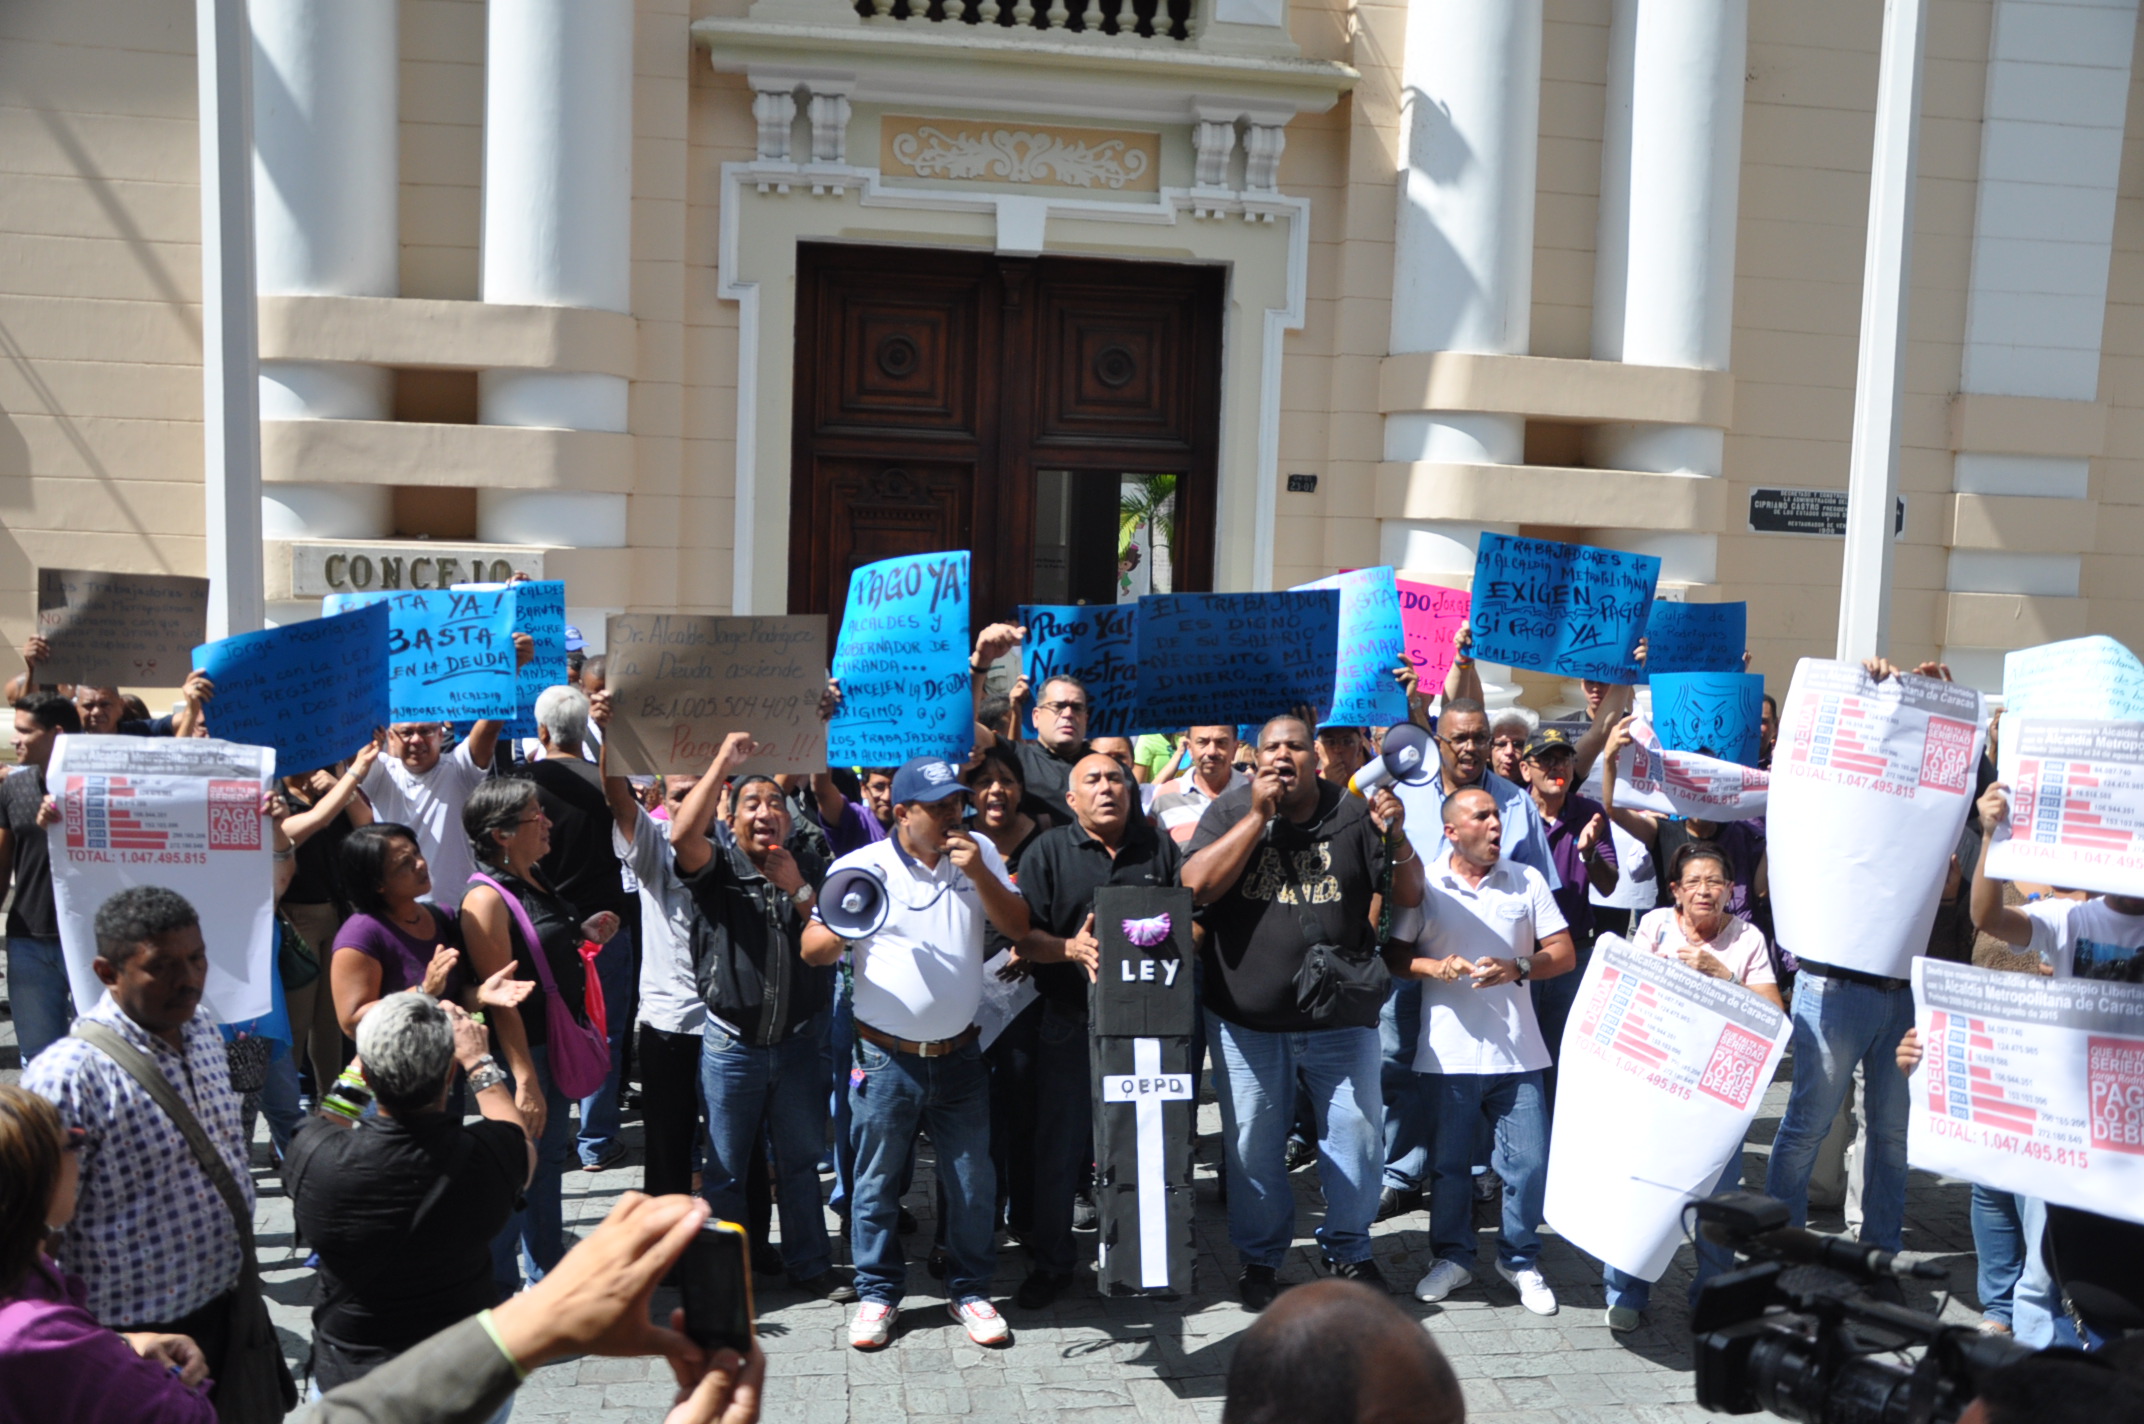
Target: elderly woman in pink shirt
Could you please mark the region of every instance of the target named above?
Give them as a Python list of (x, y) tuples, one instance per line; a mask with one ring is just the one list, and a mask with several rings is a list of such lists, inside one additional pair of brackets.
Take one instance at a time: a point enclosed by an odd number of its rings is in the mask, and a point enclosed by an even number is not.
[(205, 1390), (206, 1360), (193, 1340), (181, 1335), (119, 1334), (101, 1326), (84, 1307), (85, 1287), (43, 1252), (47, 1229), (66, 1225), (76, 1206), (78, 1130), (65, 1130), (54, 1107), (35, 1093), (0, 1085), (0, 1424), (214, 1424), (217, 1414)]
[[(1734, 868), (1717, 842), (1691, 841), (1678, 848), (1669, 867), (1669, 882), (1676, 904), (1648, 911), (1631, 935), (1632, 947), (1680, 962), (1702, 974), (1735, 982), (1779, 1009), (1784, 1006), (1762, 935), (1752, 924), (1726, 910), (1734, 882)], [(1608, 1306), (1606, 1322), (1611, 1330), (1624, 1333), (1639, 1328), (1653, 1283), (1604, 1265), (1603, 1276)], [(1732, 1266), (1732, 1252), (1700, 1239), (1692, 1299), (1704, 1280)], [(1739, 1178), (1741, 1153), (1739, 1145), (1716, 1179), (1695, 1195), (1708, 1196)]]

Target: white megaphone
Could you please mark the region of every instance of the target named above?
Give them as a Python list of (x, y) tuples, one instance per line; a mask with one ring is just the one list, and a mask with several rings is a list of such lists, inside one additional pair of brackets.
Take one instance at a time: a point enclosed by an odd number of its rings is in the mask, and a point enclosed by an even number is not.
[(1430, 734), (1414, 722), (1403, 722), (1389, 727), (1382, 740), (1381, 755), (1360, 769), (1348, 782), (1348, 791), (1366, 797), (1387, 783), (1410, 776), (1422, 767), (1428, 755)]
[(890, 904), (886, 884), (880, 873), (867, 867), (852, 867), (829, 875), (820, 887), (818, 909), (820, 919), (840, 937), (851, 940), (862, 939), (874, 934), (884, 925)]

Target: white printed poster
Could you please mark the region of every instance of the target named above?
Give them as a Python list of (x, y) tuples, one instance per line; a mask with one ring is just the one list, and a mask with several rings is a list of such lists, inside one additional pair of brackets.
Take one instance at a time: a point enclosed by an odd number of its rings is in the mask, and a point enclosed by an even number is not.
[(259, 812), (264, 788), (275, 773), (272, 749), (208, 739), (66, 736), (56, 742), (46, 783), (60, 804), (61, 821), (47, 830), (53, 886), (63, 948), (77, 1009), (86, 1012), (104, 993), (90, 965), (96, 951), (93, 922), (96, 911), (113, 893), (135, 886), (158, 885), (183, 895), (199, 914), (209, 964), (203, 1002), (219, 1022), (245, 1021), (271, 1012), (273, 988), (271, 828)]
[(1784, 1014), (1740, 984), (1706, 976), (1671, 959), (1636, 950), (1614, 934), (1598, 939), (1566, 1027), (1560, 1056), (1545, 1197), (1546, 1219), (1557, 1232), (1607, 1264), (1649, 1281), (1658, 1279), (1685, 1238), (1682, 1212), (1738, 1153), (1792, 1032)]
[[(1766, 815), (1770, 778), (1765, 771), (1693, 752), (1665, 749), (1648, 721), (1641, 719), (1632, 721), (1632, 744), (1618, 756), (1615, 801), (1618, 808), (1643, 810), (1716, 822), (1752, 819)], [(1597, 760), (1589, 774), (1582, 793), (1597, 800), (1601, 798), (1604, 761)]]
[(1924, 1057), (1909, 1082), (1908, 1161), (1911, 1166), (2105, 1215), (2144, 1223), (2144, 986), (2073, 978), (2052, 979), (1918, 958), (1913, 965), (1916, 1019)]
[(1955, 683), (1903, 673), (1877, 683), (1854, 664), (1805, 658), (1799, 662), (1784, 708), (1771, 773), (1767, 844), (1775, 932), (1781, 947), (1818, 962), (1903, 980), (1912, 957), (1925, 952), (1948, 866), (1969, 810), (1984, 742), (1985, 719), (1980, 692)]
[(1999, 743), (2000, 777), (2010, 787), (2010, 813), (1996, 832), (1988, 852), (1988, 874), (1995, 879), (2057, 885), (2131, 896), (2144, 895), (2144, 722), (2080, 721), (2006, 715)]

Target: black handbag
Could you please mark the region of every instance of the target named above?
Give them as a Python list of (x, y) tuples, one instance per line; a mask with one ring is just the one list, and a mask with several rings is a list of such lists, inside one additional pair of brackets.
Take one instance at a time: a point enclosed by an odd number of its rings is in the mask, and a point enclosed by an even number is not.
[[(1285, 861), (1291, 873), (1286, 883), (1294, 887), (1298, 896), (1297, 909), (1307, 938), (1311, 941), (1293, 980), (1298, 1011), (1311, 1020), (1315, 1029), (1377, 1027), (1382, 1006), (1389, 989), (1391, 974), (1374, 942), (1363, 948), (1347, 948), (1321, 938), (1324, 931), (1310, 912), (1310, 890), (1296, 872), (1301, 862), (1291, 859)], [(1271, 853), (1285, 857), (1289, 854), (1275, 845)]]

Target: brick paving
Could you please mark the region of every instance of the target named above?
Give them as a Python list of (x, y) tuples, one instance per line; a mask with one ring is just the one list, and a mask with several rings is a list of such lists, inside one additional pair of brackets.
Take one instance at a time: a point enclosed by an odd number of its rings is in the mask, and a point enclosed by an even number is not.
[[(1234, 1300), (1235, 1261), (1215, 1189), (1219, 1112), (1209, 1100), (1201, 1106), (1196, 1227), (1199, 1260), (1196, 1292), (1178, 1302), (1102, 1299), (1091, 1288), (1092, 1233), (1081, 1237), (1090, 1268), (1082, 1283), (1047, 1311), (1021, 1312), (1010, 1301), (1027, 1265), (1017, 1248), (1002, 1249), (994, 1294), (1015, 1330), (1009, 1347), (987, 1350), (972, 1345), (945, 1313), (943, 1293), (924, 1270), (933, 1206), (928, 1149), (907, 1204), (922, 1224), (910, 1241), (909, 1295), (892, 1345), (872, 1355), (845, 1346), (846, 1307), (801, 1299), (778, 1278), (759, 1286), (762, 1338), (771, 1365), (763, 1416), (773, 1424), (883, 1424), (888, 1419), (1057, 1419), (1072, 1424), (1212, 1424), (1220, 1415), (1230, 1358), (1249, 1317)], [(1563, 1307), (1555, 1317), (1532, 1316), (1493, 1272), (1493, 1230), (1483, 1230), (1484, 1265), (1475, 1284), (1437, 1305), (1420, 1304), (1408, 1292), (1429, 1263), (1426, 1213), (1416, 1212), (1376, 1227), (1376, 1257), (1402, 1308), (1422, 1321), (1461, 1377), (1475, 1424), (1645, 1424), (1705, 1417), (1694, 1401), (1684, 1296), (1692, 1263), (1685, 1247), (1661, 1284), (1644, 1328), (1624, 1337), (1606, 1330), (1597, 1264), (1549, 1232), (1541, 1264)], [(661, 1361), (584, 1358), (542, 1368), (517, 1394), (516, 1418), (614, 1424), (661, 1421), (674, 1389)], [(1915, 1171), (1909, 1184), (1907, 1255), (1946, 1266), (1952, 1298), (1909, 1285), (1908, 1303), (1962, 1322), (1976, 1319), (1967, 1187)], [(255, 1146), (260, 1250), (272, 1311), (295, 1368), (303, 1370), (311, 1279), (292, 1243), (290, 1207), (268, 1162), (264, 1124)], [(603, 1174), (567, 1173), (568, 1230), (588, 1230), (640, 1176), (637, 1164)], [(1311, 1232), (1321, 1212), (1314, 1165), (1297, 1171), (1298, 1236), (1281, 1277), (1299, 1283), (1320, 1274)], [(1785, 1067), (1750, 1133), (1748, 1180), (1761, 1184), (1767, 1148), (1785, 1100)], [(12, 1024), (0, 1017), (0, 1080), (15, 1080)], [(629, 1164), (639, 1161), (639, 1124), (628, 1118)], [(664, 1316), (676, 1301), (666, 1291), (656, 1298)], [(1835, 1211), (1811, 1224), (1837, 1230)]]

